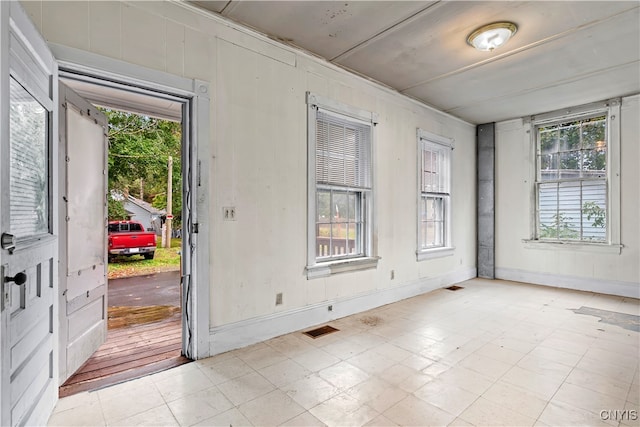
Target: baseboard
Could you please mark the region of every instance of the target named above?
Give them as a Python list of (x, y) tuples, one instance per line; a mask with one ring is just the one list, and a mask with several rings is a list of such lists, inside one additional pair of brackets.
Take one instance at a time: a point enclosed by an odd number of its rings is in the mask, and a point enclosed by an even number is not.
[[(373, 291), (346, 298), (331, 300), (295, 309), (249, 319), (215, 327), (210, 329), (210, 356), (243, 347), (275, 337), (327, 322), (422, 294), (476, 277), (476, 269), (472, 268), (453, 272), (440, 276), (417, 280), (398, 287)], [(332, 305), (332, 311), (327, 310)]]
[(501, 268), (496, 268), (495, 272), (496, 278), (506, 280), (570, 289), (584, 291), (634, 298), (640, 298), (640, 283), (610, 280), (587, 278), (546, 273), (533, 272), (524, 270)]

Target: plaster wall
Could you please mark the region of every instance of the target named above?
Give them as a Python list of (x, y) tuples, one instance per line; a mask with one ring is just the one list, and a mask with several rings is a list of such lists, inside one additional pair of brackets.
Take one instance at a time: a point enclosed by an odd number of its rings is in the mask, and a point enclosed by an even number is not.
[[(214, 329), (228, 324), (299, 310), (327, 302), (381, 293), (396, 299), (408, 296), (394, 290), (424, 281), (444, 282), (475, 277), (476, 243), (475, 209), (476, 205), (475, 127), (425, 106), (311, 56), (178, 3), (164, 2), (28, 2), (23, 4), (48, 41), (184, 77), (201, 79), (211, 84), (210, 126), (210, 190), (210, 327)], [(374, 160), (375, 216), (374, 239), (375, 255), (382, 257), (376, 269), (338, 274), (330, 277), (308, 280), (305, 275), (307, 239), (307, 112), (304, 94), (309, 91), (380, 115), (375, 132)], [(416, 262), (417, 156), (416, 128), (454, 139), (452, 193), (453, 256)], [(236, 207), (236, 221), (223, 221), (222, 207)], [(275, 306), (276, 294), (283, 293), (283, 304)]]
[(595, 252), (573, 246), (562, 248), (537, 244), (533, 248), (522, 240), (531, 239), (532, 222), (534, 162), (529, 138), (521, 119), (496, 124), (496, 277), (501, 278), (640, 298), (640, 230), (638, 218), (640, 194), (640, 170), (637, 165), (640, 160), (640, 145), (637, 140), (640, 133), (640, 95), (622, 98), (620, 123), (621, 129), (621, 183), (620, 187), (621, 203), (619, 212), (611, 211), (610, 215), (620, 214), (622, 248), (620, 252), (612, 251)]

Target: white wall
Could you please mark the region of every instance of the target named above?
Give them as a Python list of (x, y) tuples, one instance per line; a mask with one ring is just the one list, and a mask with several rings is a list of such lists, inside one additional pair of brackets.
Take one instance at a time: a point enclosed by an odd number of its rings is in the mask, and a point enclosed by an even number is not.
[(566, 248), (533, 247), (521, 240), (530, 238), (531, 223), (533, 162), (529, 138), (521, 120), (498, 123), (496, 129), (496, 273), (499, 278), (627, 296), (640, 297), (640, 184), (640, 145), (637, 140), (640, 133), (640, 96), (633, 96), (622, 99), (620, 123), (621, 129), (621, 242), (624, 246), (620, 252), (598, 252), (579, 250), (574, 246)]
[[(27, 2), (23, 4), (48, 41), (186, 77), (205, 80), (211, 84), (211, 170), (209, 186), (211, 193), (211, 299), (210, 322), (213, 353), (314, 324), (475, 276), (475, 127), (424, 106), (321, 61), (197, 11), (175, 3), (143, 2)], [(377, 269), (346, 273), (308, 281), (305, 274), (307, 240), (306, 90), (379, 114), (375, 149), (375, 205), (377, 253), (381, 258)], [(416, 262), (416, 127), (456, 140), (453, 158), (453, 257)], [(222, 206), (235, 206), (237, 221), (222, 221)], [(276, 293), (283, 293), (283, 305), (275, 306)], [(329, 314), (326, 305), (334, 304), (335, 310)]]

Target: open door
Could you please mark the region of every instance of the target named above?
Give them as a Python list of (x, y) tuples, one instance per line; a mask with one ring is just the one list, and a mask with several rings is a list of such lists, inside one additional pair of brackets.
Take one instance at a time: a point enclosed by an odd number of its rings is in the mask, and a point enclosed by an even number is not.
[(60, 142), (60, 206), (62, 214), (60, 220), (60, 274), (59, 296), (60, 342), (59, 378), (62, 385), (98, 348), (106, 340), (107, 334), (107, 177), (107, 119), (102, 113), (72, 90), (60, 82), (59, 89), (60, 120), (59, 124)]
[(0, 280), (2, 287), (0, 326), (0, 426), (26, 425), (45, 425), (57, 399), (57, 371), (56, 367), (57, 309), (54, 298), (57, 287), (58, 266), (57, 211), (57, 163), (51, 160), (57, 158), (55, 135), (57, 131), (57, 66), (46, 44), (18, 2), (0, 2), (0, 263)]

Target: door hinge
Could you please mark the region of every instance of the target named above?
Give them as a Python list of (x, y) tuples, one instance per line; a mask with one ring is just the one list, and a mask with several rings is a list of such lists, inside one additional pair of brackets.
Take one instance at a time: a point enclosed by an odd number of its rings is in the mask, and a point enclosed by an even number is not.
[(194, 223), (193, 225), (192, 223), (192, 228), (191, 232), (194, 234), (198, 234), (199, 230), (199, 225), (198, 223)]

